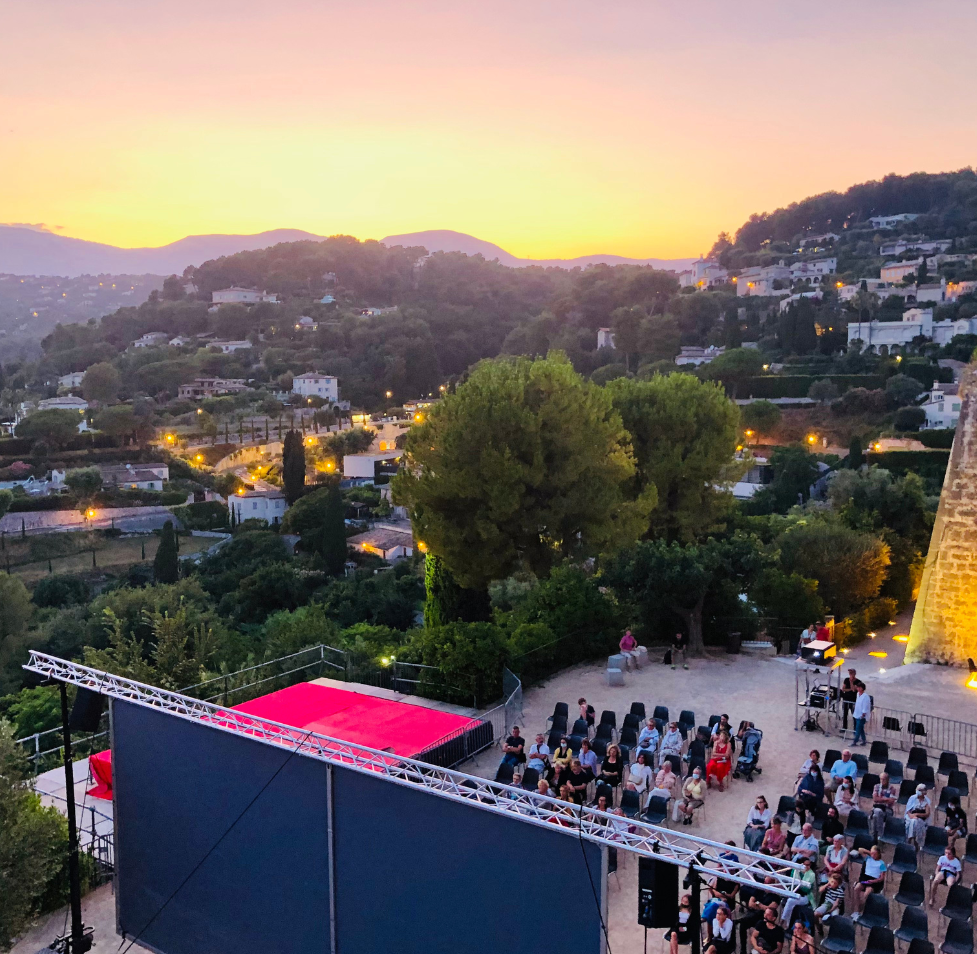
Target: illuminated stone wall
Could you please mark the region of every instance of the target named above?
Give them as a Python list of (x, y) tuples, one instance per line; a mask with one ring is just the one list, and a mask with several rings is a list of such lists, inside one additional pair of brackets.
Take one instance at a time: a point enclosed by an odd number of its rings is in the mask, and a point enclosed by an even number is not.
[(977, 660), (977, 365), (972, 364), (964, 373), (960, 385), (961, 411), (923, 574), (906, 653), (906, 663), (946, 661), (965, 665), (968, 656)]

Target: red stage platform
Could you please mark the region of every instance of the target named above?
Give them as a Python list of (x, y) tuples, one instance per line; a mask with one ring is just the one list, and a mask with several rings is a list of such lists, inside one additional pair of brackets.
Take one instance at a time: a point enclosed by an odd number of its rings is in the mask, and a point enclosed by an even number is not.
[[(422, 760), (445, 766), (456, 764), (469, 750), (476, 751), (492, 742), (492, 729), (489, 723), (415, 705), (388, 700), (361, 693), (310, 683), (301, 683), (233, 707), (249, 715), (404, 757), (424, 756)], [(92, 774), (98, 784), (88, 792), (91, 796), (112, 800), (111, 752), (107, 750), (91, 757)], [(456, 738), (442, 745), (436, 745), (452, 733)]]
[(348, 742), (408, 757), (416, 756), (453, 732), (468, 729), (476, 724), (475, 720), (415, 705), (378, 698), (373, 696), (311, 683), (302, 683), (233, 707), (237, 711)]

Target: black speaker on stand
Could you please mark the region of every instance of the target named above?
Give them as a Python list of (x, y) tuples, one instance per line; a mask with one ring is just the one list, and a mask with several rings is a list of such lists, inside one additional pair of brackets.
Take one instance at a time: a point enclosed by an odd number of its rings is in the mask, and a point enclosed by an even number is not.
[(69, 728), (73, 731), (94, 732), (98, 730), (104, 705), (104, 698), (101, 694), (79, 686), (69, 719)]
[(646, 928), (671, 928), (675, 926), (678, 916), (679, 888), (678, 879), (679, 867), (666, 862), (640, 856), (638, 888), (639, 895), (638, 922)]

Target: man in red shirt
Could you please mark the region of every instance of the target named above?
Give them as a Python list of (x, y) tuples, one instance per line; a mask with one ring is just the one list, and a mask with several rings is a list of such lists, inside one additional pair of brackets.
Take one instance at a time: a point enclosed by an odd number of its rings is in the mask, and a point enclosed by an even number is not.
[(815, 639), (819, 641), (832, 641), (831, 635), (829, 630), (823, 621), (818, 621)]

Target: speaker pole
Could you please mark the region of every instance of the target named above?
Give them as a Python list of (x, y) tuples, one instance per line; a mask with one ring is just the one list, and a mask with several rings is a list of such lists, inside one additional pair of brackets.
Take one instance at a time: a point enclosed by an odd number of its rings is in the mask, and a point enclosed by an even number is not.
[(689, 867), (689, 876), (691, 900), (691, 954), (701, 954), (701, 916), (700, 901), (701, 879), (697, 870), (694, 865)]
[(67, 688), (62, 681), (59, 685), (61, 703), (67, 814), (69, 841), (69, 876), (71, 923), (70, 945), (68, 949), (72, 954), (80, 954), (88, 949), (85, 944), (84, 926), (82, 921), (78, 837), (76, 818), (74, 784)]

